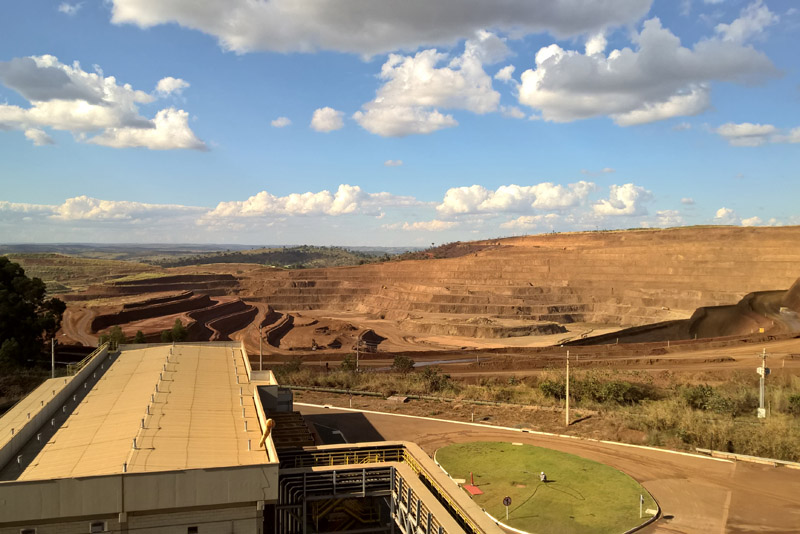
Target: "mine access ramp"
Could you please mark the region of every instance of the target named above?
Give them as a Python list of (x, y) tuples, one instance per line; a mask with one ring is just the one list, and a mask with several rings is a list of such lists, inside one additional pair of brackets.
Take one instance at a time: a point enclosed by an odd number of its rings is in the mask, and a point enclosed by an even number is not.
[(278, 500), (273, 517), (265, 517), (265, 528), (279, 534), (324, 532), (428, 534), (496, 534), (502, 532), (466, 494), (462, 492), (416, 444), (404, 442), (376, 442), (314, 447), (279, 451), (280, 462)]

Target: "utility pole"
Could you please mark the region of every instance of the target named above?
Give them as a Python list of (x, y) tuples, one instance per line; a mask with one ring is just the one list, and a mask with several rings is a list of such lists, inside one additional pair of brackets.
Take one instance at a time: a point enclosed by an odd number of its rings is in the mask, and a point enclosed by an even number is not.
[(567, 350), (566, 367), (566, 390), (565, 394), (566, 402), (566, 413), (565, 422), (566, 426), (570, 426), (569, 404), (570, 400), (569, 389), (569, 350)]
[(51, 378), (55, 378), (55, 338), (51, 338)]
[(258, 328), (259, 332), (259, 371), (263, 371), (263, 360), (262, 339), (263, 339), (262, 334), (262, 327), (260, 324)]
[(757, 372), (760, 376), (760, 387), (759, 406), (757, 414), (758, 418), (766, 418), (765, 400), (764, 402), (765, 394), (765, 378), (770, 373), (770, 369), (766, 367), (766, 360), (767, 356), (766, 349), (764, 348), (761, 355), (762, 359), (762, 367), (757, 368)]
[(360, 371), (359, 370), (359, 351), (361, 342), (361, 338), (357, 338), (356, 349), (356, 372)]

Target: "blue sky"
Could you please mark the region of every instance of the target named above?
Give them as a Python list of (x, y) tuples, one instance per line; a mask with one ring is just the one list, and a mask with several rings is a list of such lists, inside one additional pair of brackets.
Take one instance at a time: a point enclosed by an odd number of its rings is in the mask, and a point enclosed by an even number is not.
[(22, 1), (4, 2), (0, 36), (0, 242), (136, 242), (371, 245), (402, 246), (542, 232), (712, 224), (759, 225), (799, 224), (800, 78), (796, 53), (800, 31), (800, 6), (789, 0), (510, 0), (501, 6), (481, 0), (316, 0), (234, 0), (199, 4), (180, 0)]

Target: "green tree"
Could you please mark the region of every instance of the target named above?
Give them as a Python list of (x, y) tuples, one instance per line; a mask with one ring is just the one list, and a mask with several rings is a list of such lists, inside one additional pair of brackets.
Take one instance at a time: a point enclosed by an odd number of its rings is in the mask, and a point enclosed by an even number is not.
[(409, 357), (404, 355), (396, 355), (393, 362), (391, 369), (395, 372), (406, 374), (413, 370), (415, 363), (415, 361)]
[(35, 359), (41, 352), (44, 342), (53, 336), (60, 327), (61, 321), (66, 304), (58, 299), (46, 299), (46, 285), (38, 278), (28, 278), (21, 266), (5, 257), (0, 257), (0, 357), (3, 361), (19, 365)]
[(356, 363), (353, 354), (348, 354), (344, 356), (339, 368), (343, 371), (354, 372), (356, 369)]
[(135, 335), (133, 342), (137, 344), (141, 344), (146, 343), (146, 339), (145, 336), (141, 330), (138, 330)]
[(188, 331), (183, 325), (180, 319), (176, 319), (172, 328), (171, 333), (172, 341), (177, 342), (187, 341), (186, 340), (188, 336)]
[(173, 340), (172, 335), (172, 331), (170, 330), (165, 330), (161, 332), (160, 337), (161, 342), (166, 343), (172, 342)]
[(108, 342), (112, 351), (117, 349), (119, 345), (127, 342), (127, 339), (119, 325), (116, 325), (107, 332), (99, 337), (99, 344), (101, 345), (104, 343)]

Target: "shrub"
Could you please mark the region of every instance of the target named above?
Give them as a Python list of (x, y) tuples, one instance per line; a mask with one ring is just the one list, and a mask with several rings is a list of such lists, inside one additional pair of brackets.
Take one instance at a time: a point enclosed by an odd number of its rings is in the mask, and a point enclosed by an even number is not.
[(413, 370), (415, 363), (415, 361), (409, 357), (404, 355), (396, 355), (393, 362), (391, 369), (395, 372), (406, 374)]
[(121, 327), (117, 325), (113, 327), (106, 333), (100, 336), (99, 337), (99, 344), (101, 345), (107, 342), (109, 343), (109, 349), (113, 351), (116, 350), (119, 344), (123, 344), (127, 341), (126, 337), (122, 331)]
[(299, 372), (302, 364), (302, 360), (298, 357), (294, 357), (289, 361), (275, 368), (274, 372), (276, 376), (280, 381), (284, 381), (291, 375)]
[(355, 372), (357, 367), (356, 366), (356, 362), (352, 354), (346, 354), (340, 365), (340, 370), (350, 372)]
[(800, 416), (800, 394), (789, 395), (788, 402), (788, 412), (796, 416)]
[(449, 375), (442, 373), (441, 369), (437, 366), (427, 366), (421, 374), (421, 378), (428, 392), (439, 392), (443, 390), (448, 386), (450, 379)]
[(539, 388), (545, 396), (550, 397), (557, 399), (564, 399), (566, 391), (565, 384), (564, 382), (548, 380), (545, 380), (539, 383)]
[(176, 319), (172, 328), (171, 333), (172, 337), (172, 341), (179, 342), (185, 341), (188, 336), (188, 332), (182, 323), (180, 319)]

